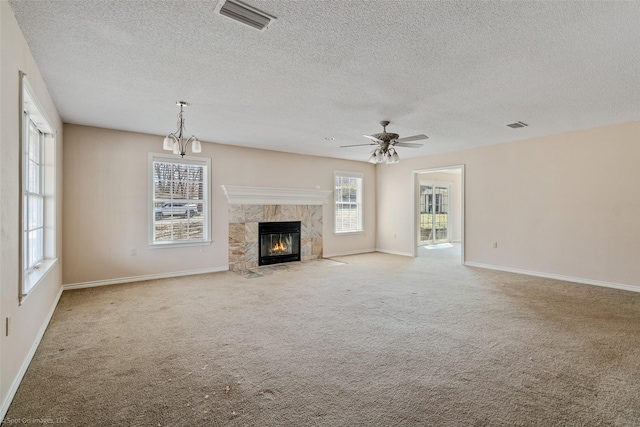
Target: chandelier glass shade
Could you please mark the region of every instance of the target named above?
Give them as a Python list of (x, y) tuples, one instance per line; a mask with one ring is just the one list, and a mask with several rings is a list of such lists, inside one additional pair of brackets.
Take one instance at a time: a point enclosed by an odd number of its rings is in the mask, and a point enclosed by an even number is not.
[(392, 147), (387, 146), (385, 147), (378, 147), (372, 152), (370, 157), (368, 161), (375, 164), (380, 163), (392, 164), (400, 162), (399, 156), (396, 150)]
[(184, 157), (189, 143), (191, 143), (191, 151), (194, 153), (201, 153), (201, 142), (193, 135), (187, 138), (183, 135), (186, 133), (184, 115), (184, 108), (189, 104), (183, 101), (179, 101), (175, 104), (181, 107), (178, 116), (178, 130), (175, 132), (168, 135), (164, 138), (163, 145), (163, 150), (171, 151), (175, 154)]

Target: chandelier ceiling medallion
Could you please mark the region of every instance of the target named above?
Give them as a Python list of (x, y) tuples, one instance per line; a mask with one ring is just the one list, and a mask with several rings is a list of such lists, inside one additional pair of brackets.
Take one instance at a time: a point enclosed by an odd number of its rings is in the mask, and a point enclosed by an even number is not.
[(172, 151), (175, 154), (184, 157), (186, 153), (187, 146), (191, 143), (191, 151), (194, 153), (201, 153), (201, 142), (193, 135), (187, 138), (183, 135), (186, 133), (185, 125), (185, 121), (183, 116), (185, 107), (189, 104), (183, 101), (179, 101), (175, 103), (180, 107), (180, 111), (178, 115), (178, 130), (175, 132), (168, 135), (164, 138), (163, 147), (164, 150)]

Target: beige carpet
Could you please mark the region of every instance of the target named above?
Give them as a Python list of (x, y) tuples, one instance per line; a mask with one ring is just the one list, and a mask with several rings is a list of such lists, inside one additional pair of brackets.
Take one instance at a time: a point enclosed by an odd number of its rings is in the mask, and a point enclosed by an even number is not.
[(290, 264), (285, 268), (265, 269), (262, 274), (241, 275), (229, 272), (64, 292), (44, 338), (6, 416), (5, 423), (24, 418), (60, 420), (69, 426), (640, 426), (640, 294), (460, 266), (455, 248), (422, 251), (417, 259), (377, 253), (343, 257), (330, 261)]

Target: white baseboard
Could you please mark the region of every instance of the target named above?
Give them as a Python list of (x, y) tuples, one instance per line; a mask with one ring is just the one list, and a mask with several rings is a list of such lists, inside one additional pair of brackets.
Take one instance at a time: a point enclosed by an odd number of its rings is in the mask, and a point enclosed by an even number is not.
[(395, 255), (405, 256), (410, 257), (414, 257), (414, 254), (406, 252), (394, 251), (386, 250), (377, 248), (376, 251), (378, 252), (390, 254)]
[(640, 286), (601, 281), (575, 277), (555, 274), (511, 268), (473, 262), (465, 262), (464, 265), (469, 266), (501, 271), (509, 272), (526, 275), (547, 278), (564, 281), (590, 285), (599, 286), (618, 289), (636, 292), (640, 292)]
[(365, 250), (349, 251), (345, 252), (329, 253), (323, 253), (323, 258), (327, 258), (343, 256), (354, 255), (366, 253), (376, 252), (376, 250), (374, 249), (367, 249)]
[(163, 273), (147, 275), (128, 277), (105, 280), (70, 284), (63, 285), (63, 290), (68, 290), (85, 288), (102, 286), (126, 283), (151, 280), (168, 278), (202, 274), (227, 271), (230, 269), (227, 265), (223, 267), (218, 267), (206, 269), (192, 270), (167, 273)]
[(35, 338), (33, 343), (9, 389), (0, 409), (0, 421), (3, 420), (23, 378), (38, 347), (44, 334), (53, 315), (63, 291), (64, 289), (60, 288), (46, 317)]

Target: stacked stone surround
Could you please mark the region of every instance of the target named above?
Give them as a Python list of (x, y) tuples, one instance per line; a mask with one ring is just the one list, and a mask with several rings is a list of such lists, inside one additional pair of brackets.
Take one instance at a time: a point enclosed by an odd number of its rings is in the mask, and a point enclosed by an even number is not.
[(322, 232), (323, 228), (322, 217), (323, 205), (255, 205), (229, 204), (229, 270), (234, 271), (241, 271), (258, 267), (259, 248), (258, 223), (266, 222), (301, 221), (301, 261), (306, 261), (321, 258), (323, 249)]

